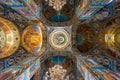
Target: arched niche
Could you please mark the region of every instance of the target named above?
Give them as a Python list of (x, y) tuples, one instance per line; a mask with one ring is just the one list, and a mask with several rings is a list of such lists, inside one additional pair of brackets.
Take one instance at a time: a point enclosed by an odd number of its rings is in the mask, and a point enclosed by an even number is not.
[(34, 55), (38, 56), (42, 54), (44, 52), (45, 48), (44, 44), (45, 46), (44, 42), (45, 44), (44, 39), (46, 35), (45, 32), (44, 34), (45, 26), (44, 27), (43, 23), (40, 22), (38, 23), (31, 24), (25, 28), (22, 34), (22, 38), (21, 42), (22, 40), (22, 45), (28, 52), (33, 54)]

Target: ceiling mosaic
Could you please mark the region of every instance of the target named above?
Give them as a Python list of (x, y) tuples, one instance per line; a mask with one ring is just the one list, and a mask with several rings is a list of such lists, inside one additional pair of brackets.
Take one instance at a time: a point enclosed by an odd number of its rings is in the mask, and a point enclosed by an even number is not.
[[(111, 0), (67, 0), (63, 1), (59, 2), (59, 0), (56, 1), (52, 0), (54, 1), (46, 0), (22, 0), (24, 1), (20, 0), (16, 0), (8, 1), (4, 0), (0, 2), (4, 3), (8, 5), (15, 10), (27, 18), (32, 20), (36, 20), (42, 16), (41, 14), (43, 14), (46, 19), (52, 22), (65, 22), (71, 20), (76, 12), (78, 12), (77, 15), (80, 19), (86, 19), (90, 18), (96, 14), (100, 9), (109, 4), (115, 1)], [(54, 9), (55, 5), (55, 4), (59, 4), (59, 5), (61, 9), (58, 11)], [(63, 3), (65, 4), (62, 6), (61, 6)], [(62, 4), (61, 2), (62, 2), (63, 2)]]
[[(119, 52), (120, 48), (118, 47), (120, 46), (119, 42), (118, 38), (119, 40), (119, 33), (120, 29), (119, 31), (120, 24), (119, 21), (120, 23), (119, 17), (115, 17), (113, 18), (112, 18), (106, 21), (106, 22), (102, 28), (100, 29), (98, 39), (99, 37), (99, 43), (101, 44), (98, 44), (102, 46), (99, 46), (104, 50), (106, 51), (106, 49), (110, 49), (112, 52), (117, 51)], [(114, 54), (119, 55), (117, 53)], [(103, 45), (101, 45), (102, 43)], [(109, 50), (108, 51), (109, 53)]]
[(67, 51), (68, 49), (68, 52), (71, 48), (71, 26), (66, 27), (68, 26), (64, 27), (53, 27), (47, 26), (47, 34), (49, 37), (48, 36), (48, 41), (49, 45), (48, 45), (50, 49), (50, 51), (55, 51), (53, 50), (62, 51)]
[(56, 11), (56, 10), (47, 4), (45, 0), (42, 0), (42, 10), (44, 17), (48, 20), (52, 22), (65, 22), (71, 20), (75, 13), (75, 9), (76, 5), (74, 4), (76, 4), (76, 0), (69, 0), (71, 1), (67, 0), (65, 1), (67, 1), (65, 5), (64, 5), (60, 11)]
[[(37, 64), (41, 68), (39, 73), (42, 73), (38, 76), (43, 80), (49, 78), (59, 80), (58, 77), (62, 80), (68, 80), (72, 79), (75, 80), (79, 80), (78, 75), (78, 67), (83, 72), (80, 73), (86, 77), (84, 73), (88, 73), (89, 72), (87, 68), (86, 67), (80, 64), (76, 64), (77, 63), (76, 58), (80, 56), (81, 60), (83, 56), (83, 62), (82, 64), (92, 67), (91, 68), (93, 72), (95, 68), (102, 68), (94, 65), (95, 63), (86, 64), (89, 62), (85, 61), (84, 60), (88, 58), (93, 60), (102, 65), (109, 70), (118, 71), (120, 71), (119, 64), (120, 56), (119, 51), (120, 53), (120, 17), (118, 16), (115, 17), (113, 14), (114, 14), (111, 9), (113, 7), (107, 8), (106, 9), (106, 5), (108, 5), (113, 0), (66, 0), (66, 3), (61, 6), (63, 7), (59, 7), (54, 4), (59, 4), (61, 3), (57, 0), (50, 0), (54, 2), (55, 3), (50, 4), (46, 1), (51, 1), (49, 0), (14, 0), (10, 1), (4, 0), (1, 2), (5, 3), (3, 10), (0, 5), (0, 11), (4, 11), (4, 13), (0, 14), (0, 16), (4, 16), (6, 18), (0, 17), (0, 71), (1, 71), (13, 65), (21, 66), (20, 64), (25, 60), (21, 60), (24, 59), (28, 58), (27, 62), (24, 63), (27, 63), (30, 59), (32, 64), (33, 63), (35, 58), (40, 58), (40, 60), (38, 60), (39, 64), (36, 63), (30, 68), (31, 73), (34, 72), (34, 66)], [(45, 18), (49, 21), (50, 21), (50, 25), (46, 23), (45, 23), (43, 18), (38, 18), (41, 17), (41, 16)], [(22, 66), (24, 65), (24, 69), (25, 68), (31, 65), (29, 64), (24, 64), (23, 62)], [(67, 22), (68, 20), (70, 24), (64, 23), (62, 25), (62, 22)], [(74, 14), (76, 19), (74, 21)], [(59, 23), (60, 21), (60, 25), (56, 25)], [(88, 54), (85, 57), (84, 54)], [(33, 59), (30, 58), (29, 57), (30, 55)], [(110, 18), (110, 17), (114, 17), (115, 18)], [(87, 19), (88, 20), (83, 20), (83, 19)], [(54, 27), (53, 23), (55, 23)], [(104, 6), (104, 9), (100, 9), (103, 8)], [(73, 21), (69, 21), (72, 20), (73, 18)], [(5, 8), (6, 5), (7, 8)], [(78, 1), (79, 3), (76, 2)], [(79, 18), (80, 20), (77, 19)]]
[(15, 24), (10, 21), (4, 18), (0, 17), (0, 59), (8, 57), (12, 55), (13, 53), (14, 55), (14, 52), (18, 49), (20, 42), (20, 35), (18, 30), (16, 26), (17, 25), (13, 25)]
[(55, 48), (62, 49), (66, 48), (69, 44), (70, 37), (68, 33), (63, 29), (57, 29), (52, 32), (51, 33), (49, 37), (49, 41), (51, 46)]
[(43, 24), (39, 25), (37, 24), (33, 24), (35, 25), (31, 25), (26, 28), (23, 32), (22, 37), (22, 44), (26, 50), (30, 52), (31, 53), (35, 53), (33, 54), (38, 55), (38, 52), (39, 54), (42, 46), (42, 39), (43, 41), (42, 35), (43, 37), (42, 32), (40, 26), (43, 26)]
[[(105, 6), (113, 2), (113, 0), (85, 0), (81, 1), (80, 5), (78, 7), (78, 12), (80, 13), (76, 14), (81, 18), (79, 19), (89, 19), (93, 16), (98, 12), (99, 12), (99, 10), (103, 8)], [(104, 13), (102, 14), (106, 15), (108, 14)], [(102, 16), (102, 15), (101, 14), (101, 16)]]
[(111, 48), (115, 50), (119, 50), (120, 48), (120, 25), (115, 24), (111, 26), (108, 27), (110, 27), (106, 33), (105, 36), (105, 41), (108, 46), (108, 48)]
[[(63, 78), (63, 80), (75, 79), (76, 80), (77, 80), (78, 76), (77, 77), (78, 73), (77, 70), (75, 68), (76, 66), (74, 61), (70, 58), (66, 56), (53, 56), (49, 57), (48, 59), (46, 59), (44, 63), (43, 62), (41, 68), (42, 66), (42, 68), (40, 72), (41, 72), (39, 76), (40, 76), (41, 80), (52, 78), (56, 79), (56, 78), (60, 77), (60, 78), (57, 80), (62, 80), (62, 79), (60, 79), (61, 77), (59, 76), (65, 76)], [(58, 71), (57, 72), (57, 73), (55, 73), (54, 72), (57, 70), (55, 70), (56, 68), (55, 69), (54, 68), (54, 67), (58, 67), (57, 68)], [(59, 72), (59, 70), (58, 69), (63, 70), (62, 71), (63, 72), (61, 75), (61, 72)], [(52, 73), (50, 77), (50, 75), (47, 74), (49, 74)], [(51, 70), (53, 70), (54, 69), (54, 70), (54, 71)], [(58, 73), (59, 73), (59, 74), (56, 74)]]
[(96, 42), (96, 37), (95, 39), (96, 34), (94, 30), (93, 30), (89, 24), (85, 23), (84, 23), (80, 25), (79, 24), (77, 31), (76, 39), (77, 45), (77, 47), (81, 53), (85, 53), (89, 51), (95, 46)]
[(2, 0), (1, 3), (3, 3), (10, 6), (10, 7), (18, 12), (22, 15), (31, 20), (37, 20), (35, 19), (39, 18), (40, 8), (41, 7), (37, 6), (35, 2), (33, 1), (35, 0), (20, 0), (22, 1), (18, 0)]
[[(1, 4), (0, 2), (0, 7), (4, 10), (6, 11), (2, 14), (0, 14), (0, 21), (1, 19), (0, 24), (0, 56), (1, 54), (0, 61), (1, 59), (0, 64), (1, 62), (0, 71), (1, 71), (10, 67), (15, 64), (19, 63), (22, 60), (29, 56), (34, 56), (38, 57), (39, 56), (44, 52), (45, 48), (43, 48), (43, 41), (44, 43), (43, 38), (46, 36), (42, 36), (43, 32), (42, 32), (45, 28), (45, 27), (41, 22), (37, 22), (35, 21), (33, 25), (33, 22), (28, 20), (28, 19), (24, 17), (8, 6), (4, 4)], [(27, 41), (31, 42), (30, 45)], [(35, 44), (38, 43), (40, 44)], [(28, 49), (31, 48), (30, 50)], [(29, 39), (31, 40), (28, 40)]]

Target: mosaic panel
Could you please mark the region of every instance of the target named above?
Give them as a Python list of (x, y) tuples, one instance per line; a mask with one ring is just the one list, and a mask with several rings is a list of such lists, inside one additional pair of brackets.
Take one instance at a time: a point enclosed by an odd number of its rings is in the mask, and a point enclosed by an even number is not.
[(71, 29), (68, 27), (64, 28), (66, 27), (49, 27), (46, 29), (48, 29), (47, 33), (48, 31), (48, 37), (49, 35), (48, 40), (49, 45), (47, 46), (51, 46), (50, 47), (51, 52), (53, 50), (58, 50), (56, 51), (62, 50), (60, 51), (70, 50), (71, 46), (71, 40), (70, 42), (71, 38)]
[(112, 2), (112, 0), (94, 0), (91, 6), (94, 7), (102, 7)]
[(42, 43), (42, 38), (43, 40), (42, 35), (41, 26), (43, 26), (43, 24), (39, 25), (40, 24), (33, 24), (35, 25), (31, 25), (26, 28), (23, 32), (22, 37), (22, 44), (23, 46), (27, 51), (36, 55), (39, 55), (40, 49), (41, 51)]
[(60, 64), (63, 68), (63, 69), (67, 70), (67, 72), (64, 77), (67, 78), (65, 77), (69, 76), (69, 79), (67, 80), (71, 79), (72, 80), (77, 80), (78, 76), (77, 70), (76, 66), (74, 62), (71, 58), (64, 56), (51, 56), (53, 57), (49, 57), (49, 58), (45, 60), (45, 62), (41, 64), (41, 68), (40, 75), (39, 75), (41, 80), (44, 80), (46, 75), (46, 71), (47, 72), (50, 74), (49, 72), (48, 72), (51, 67), (52, 69), (54, 65)]
[(98, 9), (94, 8), (96, 9), (92, 8), (88, 10), (81, 16), (79, 17), (82, 19), (87, 19), (91, 18), (92, 14), (93, 15), (98, 11), (100, 10)]
[[(88, 58), (85, 59), (81, 57), (81, 59), (77, 59), (81, 61), (77, 61), (81, 63), (78, 63), (78, 67), (83, 75), (83, 76), (85, 80), (89, 80), (90, 79), (91, 80), (91, 78), (94, 80), (100, 80), (98, 79), (105, 80), (103, 79), (110, 80), (108, 79), (114, 80), (118, 80), (118, 79), (120, 76), (116, 76), (118, 74), (119, 75), (119, 73), (116, 72), (115, 74), (114, 72), (109, 70), (109, 69), (104, 67), (101, 65), (100, 65), (93, 60), (91, 59), (86, 59)], [(106, 60), (105, 63), (107, 62), (108, 63)], [(106, 59), (108, 59), (107, 57)]]
[(10, 6), (10, 7), (18, 12), (27, 18), (32, 20), (36, 20), (37, 18), (35, 17), (39, 17), (40, 7), (37, 6), (33, 0), (23, 0), (24, 3), (28, 5), (26, 6), (18, 1), (19, 0), (3, 0), (2, 3), (6, 3), (5, 4)]
[(118, 62), (115, 60), (103, 54), (106, 54), (104, 53), (97, 55), (91, 58), (93, 59), (93, 60), (107, 68), (109, 69), (107, 70), (111, 70), (119, 72), (119, 68), (116, 66), (119, 65), (119, 60)]
[(118, 50), (119, 52), (120, 48), (120, 25), (114, 24), (110, 26), (109, 25), (110, 29), (109, 27), (108, 30), (105, 35), (105, 41), (108, 47), (108, 48), (116, 50)]
[(120, 18), (117, 16), (112, 18), (111, 18), (106, 21), (106, 23), (104, 23), (104, 24), (101, 28), (99, 32), (98, 38), (99, 42), (100, 43), (98, 43), (100, 48), (104, 51), (105, 51), (105, 53), (114, 58), (118, 58), (118, 60), (120, 56), (119, 53), (120, 48), (119, 39), (118, 40), (119, 36), (120, 28), (119, 30), (120, 26), (119, 22)]
[(75, 11), (75, 3), (78, 1), (76, 0), (69, 0), (71, 1), (68, 0), (66, 4), (64, 5), (59, 13), (53, 8), (48, 5), (45, 0), (40, 1), (42, 2), (42, 8), (43, 8), (42, 12), (46, 19), (52, 22), (65, 22), (71, 20), (73, 18)]
[[(91, 0), (91, 3), (88, 3), (88, 2), (90, 2), (90, 0), (86, 2), (85, 2), (85, 9), (84, 9), (84, 6), (80, 6), (79, 13), (78, 14), (80, 14), (81, 13), (81, 16), (80, 17), (81, 19), (88, 19), (93, 17), (94, 18), (93, 16), (100, 11), (103, 7), (111, 3), (114, 2), (113, 0), (93, 0), (93, 1)], [(101, 19), (101, 18), (105, 18), (108, 17), (108, 14), (110, 14), (108, 13), (109, 11), (103, 11), (103, 13), (102, 14), (99, 14), (97, 15), (97, 18)], [(84, 5), (84, 2), (83, 2), (83, 5)], [(88, 3), (87, 5), (86, 3)], [(89, 8), (88, 6), (90, 6)], [(86, 1), (86, 0), (83, 1)], [(112, 10), (110, 9), (110, 10)]]
[(94, 20), (101, 21), (105, 20), (111, 16), (113, 12), (112, 13), (111, 5), (109, 8), (103, 9), (103, 10), (96, 13), (94, 17)]
[(77, 30), (76, 40), (77, 44), (77, 47), (81, 53), (85, 53), (90, 51), (95, 47), (96, 41), (96, 36), (95, 32), (91, 27), (89, 24), (85, 23), (81, 24), (80, 24)]
[(14, 52), (18, 49), (20, 41), (20, 37), (17, 27), (10, 21), (1, 17), (0, 18), (0, 37), (1, 35), (0, 40), (0, 59), (8, 57), (12, 55), (13, 53), (14, 55)]
[[(26, 58), (28, 52), (27, 53), (25, 49), (23, 49), (22, 47), (20, 47), (20, 45), (17, 46), (17, 42), (20, 43), (20, 36), (19, 36), (18, 27), (20, 32), (22, 32), (22, 29), (24, 29), (28, 25), (28, 23), (26, 18), (22, 16), (14, 10), (12, 8), (10, 8), (10, 6), (7, 6), (7, 5), (0, 3), (0, 10), (1, 10), (1, 8), (4, 8), (2, 10), (5, 10), (3, 11), (3, 14), (0, 13), (1, 16), (4, 16), (4, 18), (2, 17), (0, 18), (1, 20), (0, 20), (0, 41), (2, 41), (2, 42), (0, 42), (0, 45), (3, 47), (3, 45), (5, 45), (7, 43), (8, 44), (8, 41), (9, 41), (9, 44), (13, 44), (11, 45), (11, 48), (17, 49), (15, 51), (11, 51), (13, 54), (10, 55), (9, 57), (8, 55), (10, 54), (9, 52), (8, 53), (6, 53), (6, 55), (7, 57), (5, 57), (5, 59), (2, 58), (0, 62), (0, 65), (1, 65), (0, 71), (4, 70), (8, 68), (11, 66), (21, 61), (21, 59)], [(6, 52), (10, 50), (10, 48), (8, 48), (10, 45), (6, 46), (6, 49), (9, 49), (9, 50), (4, 50), (4, 53), (6, 51)], [(3, 20), (1, 18), (5, 19), (5, 20)], [(15, 45), (12, 47), (12, 45)], [(5, 20), (7, 20), (6, 22)], [(7, 39), (9, 40), (7, 41)], [(6, 0), (3, 0), (6, 1)], [(7, 37), (6, 34), (7, 34)], [(15, 25), (15, 24), (17, 24)], [(8, 35), (8, 34), (10, 34)], [(17, 40), (15, 41), (15, 40)], [(2, 50), (0, 49), (0, 50)], [(7, 1), (8, 1), (8, 0)], [(12, 22), (11, 22), (12, 21)], [(4, 35), (4, 36), (3, 35)], [(6, 40), (6, 41), (5, 40)], [(7, 42), (6, 42), (7, 41)], [(14, 44), (13, 43), (14, 43)], [(16, 47), (15, 47), (16, 46)], [(18, 47), (19, 47), (19, 48)], [(1, 53), (1, 52), (0, 53)]]
[(91, 5), (90, 4), (90, 0), (81, 0), (80, 4), (78, 6), (79, 9), (77, 10), (80, 11), (76, 14), (79, 16), (85, 12), (87, 8), (87, 6)]
[(4, 3), (8, 5), (13, 8), (23, 8), (24, 7), (23, 4), (22, 4), (17, 0), (2, 0), (2, 3)]
[[(6, 69), (13, 65), (18, 63), (23, 59), (27, 57), (26, 53), (27, 55), (27, 53), (21, 46), (15, 53), (15, 54), (4, 60), (3, 59), (4, 63), (4, 69)], [(3, 69), (2, 68), (2, 70), (3, 70)]]
[(57, 29), (52, 32), (51, 33), (49, 37), (49, 42), (52, 47), (56, 49), (62, 49), (66, 48), (69, 44), (69, 42), (70, 38), (68, 33), (63, 29)]

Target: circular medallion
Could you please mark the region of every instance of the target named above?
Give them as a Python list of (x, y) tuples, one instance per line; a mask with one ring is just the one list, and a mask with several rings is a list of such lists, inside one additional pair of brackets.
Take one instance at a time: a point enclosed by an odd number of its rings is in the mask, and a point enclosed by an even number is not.
[(69, 42), (70, 38), (70, 37), (68, 33), (68, 31), (67, 33), (64, 29), (57, 29), (52, 32), (51, 33), (49, 37), (49, 42), (52, 47), (56, 49), (62, 49), (66, 48), (69, 44), (70, 40)]
[(10, 21), (1, 17), (0, 18), (0, 59), (3, 58), (11, 56), (17, 49), (19, 45), (20, 41), (20, 36), (18, 30), (14, 24)]
[(116, 24), (109, 26), (105, 35), (105, 41), (107, 45), (110, 49), (119, 50), (120, 50), (120, 25)]
[(33, 53), (36, 55), (38, 55), (39, 51), (40, 52), (42, 45), (42, 32), (40, 26), (41, 25), (36, 24), (35, 25), (31, 25), (26, 28), (23, 32), (22, 37), (22, 44), (23, 46), (28, 52)]

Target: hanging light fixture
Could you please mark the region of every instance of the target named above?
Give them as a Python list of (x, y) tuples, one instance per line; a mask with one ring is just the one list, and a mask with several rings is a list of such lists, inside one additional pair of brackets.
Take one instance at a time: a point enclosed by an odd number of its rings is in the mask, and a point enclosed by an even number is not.
[(59, 56), (58, 58), (58, 64), (55, 64), (53, 67), (49, 68), (45, 75), (45, 80), (69, 80), (69, 76), (67, 75), (66, 77), (67, 71), (67, 70), (63, 68), (64, 67), (60, 64), (59, 60)]
[(69, 80), (69, 76), (66, 76), (65, 78), (66, 73), (67, 75), (67, 70), (65, 69), (60, 65), (57, 64), (52, 67), (48, 69), (50, 70), (46, 72), (45, 76), (45, 80)]
[(56, 11), (60, 11), (65, 4), (66, 4), (66, 0), (45, 0), (48, 4), (48, 5), (53, 7)]

